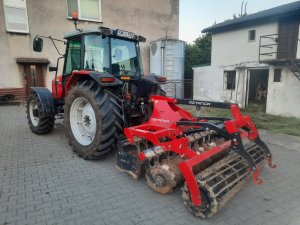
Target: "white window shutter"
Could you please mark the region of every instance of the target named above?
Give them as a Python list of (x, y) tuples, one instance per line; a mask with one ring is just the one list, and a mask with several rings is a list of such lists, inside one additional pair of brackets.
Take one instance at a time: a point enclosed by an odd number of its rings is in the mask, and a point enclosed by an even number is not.
[(27, 12), (26, 4), (26, 0), (4, 0), (3, 2), (4, 6), (5, 20), (6, 24), (6, 28), (8, 32), (27, 33), (29, 33), (28, 19)]

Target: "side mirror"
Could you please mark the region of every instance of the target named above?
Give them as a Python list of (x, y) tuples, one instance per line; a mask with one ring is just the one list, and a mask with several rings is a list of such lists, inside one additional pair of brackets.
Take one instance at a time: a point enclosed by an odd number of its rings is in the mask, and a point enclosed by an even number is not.
[(49, 72), (56, 72), (57, 71), (57, 67), (53, 67), (49, 66)]
[(33, 51), (37, 52), (41, 52), (43, 48), (43, 39), (38, 37), (35, 37), (33, 41)]

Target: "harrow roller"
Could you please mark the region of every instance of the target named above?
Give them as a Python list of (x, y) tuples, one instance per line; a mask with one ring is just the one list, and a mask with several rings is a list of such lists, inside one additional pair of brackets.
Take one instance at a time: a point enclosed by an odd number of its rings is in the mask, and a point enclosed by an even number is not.
[[(247, 179), (246, 178), (250, 175), (247, 164), (238, 154), (231, 152), (225, 157), (197, 174), (196, 173), (196, 178), (198, 185), (203, 197), (203, 201), (202, 206), (198, 207), (193, 206), (190, 197), (188, 189), (186, 183), (182, 189), (182, 196), (184, 200), (185, 204), (193, 214), (202, 218), (208, 218), (214, 215), (240, 190), (245, 183)], [(245, 146), (246, 150), (251, 156), (257, 165), (261, 165), (266, 158), (263, 150), (258, 146), (254, 144), (250, 143)]]

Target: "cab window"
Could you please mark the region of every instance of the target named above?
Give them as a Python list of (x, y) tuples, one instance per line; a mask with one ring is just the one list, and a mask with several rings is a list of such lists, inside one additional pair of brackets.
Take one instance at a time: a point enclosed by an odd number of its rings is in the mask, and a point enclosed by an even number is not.
[(80, 58), (81, 52), (81, 39), (73, 39), (75, 40), (70, 40), (68, 43), (67, 52), (67, 56), (65, 68), (64, 74), (71, 74), (73, 70), (80, 70), (80, 66), (81, 56)]
[(110, 67), (109, 54), (109, 39), (107, 36), (97, 35), (87, 35), (89, 36), (85, 36), (84, 58), (84, 69), (87, 70), (91, 70), (101, 72), (109, 72)]
[(135, 42), (112, 38), (111, 41), (111, 48), (112, 74), (115, 75), (123, 75), (121, 74), (135, 75), (139, 70), (139, 59), (137, 53), (137, 47)]

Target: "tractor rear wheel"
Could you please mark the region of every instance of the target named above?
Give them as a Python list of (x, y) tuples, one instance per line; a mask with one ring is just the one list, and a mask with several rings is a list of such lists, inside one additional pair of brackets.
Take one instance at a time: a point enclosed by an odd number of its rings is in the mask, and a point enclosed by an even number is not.
[(53, 130), (55, 117), (53, 116), (46, 116), (48, 117), (43, 116), (43, 113), (42, 104), (36, 93), (32, 91), (29, 95), (27, 101), (27, 111), (26, 109), (27, 115), (28, 123), (33, 133), (38, 134), (45, 134), (49, 133)]
[(65, 117), (64, 122), (67, 136), (68, 136), (70, 145), (72, 146), (74, 151), (81, 157), (85, 159), (96, 159), (100, 158), (105, 154), (113, 150), (118, 138), (123, 129), (123, 120), (121, 114), (121, 109), (113, 94), (107, 90), (101, 88), (93, 81), (88, 80), (78, 84), (71, 90), (69, 92), (65, 102)]

